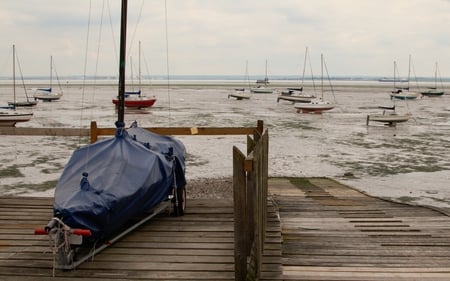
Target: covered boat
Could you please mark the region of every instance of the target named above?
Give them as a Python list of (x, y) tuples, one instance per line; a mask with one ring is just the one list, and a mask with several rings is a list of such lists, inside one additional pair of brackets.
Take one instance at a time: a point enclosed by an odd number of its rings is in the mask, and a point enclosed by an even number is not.
[(183, 144), (172, 137), (157, 135), (135, 125), (127, 130), (123, 128), (123, 124), (119, 124), (115, 136), (81, 148), (74, 152), (63, 172), (55, 189), (54, 210), (54, 215), (72, 228), (89, 229), (93, 235), (88, 239), (95, 241), (111, 238), (128, 220), (142, 215), (172, 195), (174, 188), (181, 190), (185, 188), (184, 166), (185, 148)]

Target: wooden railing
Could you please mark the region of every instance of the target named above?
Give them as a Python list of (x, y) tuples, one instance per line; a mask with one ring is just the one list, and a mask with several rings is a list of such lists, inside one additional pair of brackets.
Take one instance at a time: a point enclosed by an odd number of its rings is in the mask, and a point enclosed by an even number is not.
[(243, 281), (246, 280), (258, 280), (260, 276), (267, 218), (268, 162), (268, 147), (269, 139), (267, 130), (261, 131), (255, 130), (253, 140), (249, 135), (247, 138), (247, 155), (244, 155), (240, 150), (235, 147), (233, 149), (233, 178), (234, 214), (235, 265), (235, 280)]
[[(114, 135), (117, 128), (98, 128), (96, 121), (92, 121), (89, 128), (38, 128), (16, 127), (0, 127), (0, 135), (34, 136), (90, 136), (90, 142), (93, 143), (97, 141), (99, 136)], [(263, 121), (259, 120), (258, 119), (256, 127), (164, 127), (144, 128), (150, 131), (160, 134), (169, 135), (252, 135), (255, 130), (262, 132), (263, 128)]]
[[(252, 135), (255, 130), (262, 132), (263, 128), (263, 121), (258, 119), (256, 127), (162, 127), (144, 128), (155, 133), (165, 135)], [(98, 136), (105, 135), (114, 135), (116, 131), (116, 128), (98, 128), (96, 122), (92, 120), (90, 129), (91, 143), (93, 143), (98, 140)]]

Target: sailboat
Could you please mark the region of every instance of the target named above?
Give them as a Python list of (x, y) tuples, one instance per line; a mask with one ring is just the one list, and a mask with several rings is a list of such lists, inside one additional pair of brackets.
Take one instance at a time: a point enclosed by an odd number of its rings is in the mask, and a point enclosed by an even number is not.
[(15, 126), (19, 122), (24, 122), (28, 121), (32, 118), (33, 114), (32, 112), (21, 112), (16, 110), (16, 94), (15, 71), (15, 64), (16, 58), (15, 49), (15, 45), (13, 45), (13, 84), (14, 102), (5, 106), (0, 106), (0, 126), (4, 127), (6, 126), (11, 127)]
[[(301, 102), (303, 103), (307, 103), (311, 102), (311, 100), (315, 98), (315, 95), (304, 94), (303, 92), (304, 84), (304, 80), (306, 67), (306, 63), (309, 57), (308, 51), (308, 47), (306, 47), (305, 54), (304, 64), (303, 69), (302, 79), (300, 87), (292, 88), (287, 88), (286, 91), (282, 91), (279, 95), (277, 99), (277, 103), (281, 100), (289, 101), (293, 103)], [(314, 79), (313, 81), (313, 86), (314, 84)]]
[[(48, 234), (52, 242), (52, 251), (57, 262), (56, 267), (62, 269), (73, 269), (125, 235), (172, 204), (176, 214), (182, 215), (185, 207), (186, 193), (185, 164), (185, 148), (182, 142), (172, 137), (159, 135), (137, 126), (136, 121), (126, 130), (124, 121), (125, 105), (125, 68), (127, 0), (122, 0), (118, 97), (119, 95), (118, 118), (115, 123), (117, 128), (114, 137), (104, 139), (75, 150), (59, 179), (55, 189), (53, 208), (54, 216), (44, 228), (34, 230), (36, 234)], [(143, 218), (139, 222), (132, 224), (136, 218)]]
[(420, 95), (420, 94), (416, 92), (410, 91), (410, 84), (409, 86), (411, 67), (411, 54), (409, 57), (409, 65), (408, 72), (407, 87), (401, 88), (403, 87), (396, 87), (396, 80), (395, 76), (397, 69), (396, 71), (397, 66), (395, 60), (394, 63), (394, 88), (392, 92), (390, 94), (391, 99), (410, 100), (417, 99)]
[(428, 90), (420, 92), (424, 96), (432, 97), (436, 97), (444, 95), (444, 91), (442, 86), (442, 89), (438, 89), (437, 86), (438, 67), (438, 63), (436, 61), (435, 70), (434, 83), (434, 87), (430, 87)]
[(50, 58), (50, 84), (48, 88), (39, 88), (35, 90), (34, 97), (35, 100), (40, 100), (49, 102), (53, 101), (58, 100), (63, 96), (63, 92), (61, 86), (59, 85), (60, 92), (55, 92), (53, 88), (52, 82), (53, 72), (53, 59), (51, 55)]
[[(139, 77), (138, 75), (139, 83), (139, 90), (137, 91), (129, 91), (125, 92), (125, 107), (129, 108), (133, 108), (137, 109), (146, 108), (150, 107), (154, 105), (156, 101), (156, 97), (155, 96), (149, 97), (142, 95), (141, 82), (141, 43), (139, 40)], [(119, 103), (119, 98), (117, 97), (112, 100), (112, 103), (118, 107)]]
[(269, 81), (269, 79), (267, 73), (267, 61), (266, 59), (265, 66), (265, 78), (261, 80), (258, 80), (256, 81), (257, 87), (255, 87), (251, 88), (251, 92), (253, 93), (268, 94), (273, 93), (273, 89), (272, 89), (268, 87)]
[[(21, 72), (22, 82), (23, 86), (25, 95), (26, 97), (26, 101), (18, 101), (16, 100), (16, 96), (14, 93), (15, 99), (14, 97), (14, 101), (9, 101), (8, 104), (9, 106), (14, 107), (31, 107), (37, 105), (38, 101), (34, 100), (30, 100), (28, 96), (27, 90), (24, 83), (22, 73), (20, 66), (20, 62), (19, 62), (17, 54), (15, 54), (16, 59), (15, 57), (13, 64), (13, 73), (14, 71), (13, 77), (14, 91), (15, 93), (15, 61), (17, 58), (20, 74)], [(15, 53), (15, 50), (12, 52)], [(14, 47), (13, 45), (13, 49), (15, 49)]]
[[(250, 99), (251, 95), (251, 91), (250, 93), (246, 92), (245, 86), (244, 88), (240, 88), (234, 89), (234, 92), (229, 94), (228, 97), (228, 98), (232, 97), (237, 99), (238, 100), (246, 100)], [(248, 84), (248, 61), (246, 62), (245, 75), (245, 80)]]
[(297, 110), (297, 113), (311, 113), (320, 114), (325, 111), (327, 111), (333, 109), (336, 105), (337, 104), (331, 102), (323, 100), (324, 88), (324, 79), (323, 81), (324, 76), (323, 72), (324, 64), (323, 54), (321, 54), (321, 96), (322, 97), (313, 99), (308, 103), (299, 103), (294, 106)]
[(396, 112), (396, 108), (394, 104), (392, 107), (378, 107), (384, 110), (382, 111), (384, 112), (377, 114), (371, 114), (367, 115), (366, 121), (366, 125), (369, 125), (369, 122), (372, 121), (376, 122), (383, 123), (389, 126), (394, 126), (398, 123), (406, 122), (407, 121), (411, 118), (411, 114), (407, 113), (408, 114), (399, 114)]

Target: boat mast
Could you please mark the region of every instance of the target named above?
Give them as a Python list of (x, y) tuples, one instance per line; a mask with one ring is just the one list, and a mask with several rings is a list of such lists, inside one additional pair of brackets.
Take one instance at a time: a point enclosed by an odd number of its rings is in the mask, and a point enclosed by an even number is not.
[(395, 60), (393, 64), (394, 68), (393, 81), (394, 88), (393, 89), (394, 92), (396, 89), (396, 62)]
[(323, 54), (321, 54), (321, 97), (323, 101), (324, 84), (323, 77)]
[(118, 109), (118, 118), (117, 122), (124, 124), (124, 108), (125, 80), (125, 72), (126, 50), (126, 35), (127, 13), (127, 0), (122, 0), (121, 15), (121, 22), (120, 45), (119, 69), (119, 79), (118, 96), (119, 100)]
[(141, 90), (141, 41), (139, 41), (139, 48), (138, 57), (139, 61), (138, 68), (139, 68), (138, 71), (139, 73), (138, 72), (139, 77), (138, 79), (139, 85), (139, 93)]
[(52, 88), (52, 56), (50, 56), (50, 92)]
[(15, 46), (13, 43), (13, 90), (14, 102), (14, 106), (13, 106), (15, 110), (16, 100), (16, 95), (15, 78), (15, 62), (16, 58), (15, 53)]

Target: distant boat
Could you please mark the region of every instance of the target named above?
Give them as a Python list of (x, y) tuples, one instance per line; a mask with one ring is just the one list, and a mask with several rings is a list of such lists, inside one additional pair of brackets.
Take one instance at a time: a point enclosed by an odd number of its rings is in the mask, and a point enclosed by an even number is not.
[(252, 88), (251, 87), (251, 92), (253, 93), (268, 94), (273, 93), (273, 89), (272, 89), (268, 87), (269, 81), (269, 79), (267, 75), (267, 61), (266, 59), (265, 68), (265, 78), (262, 80), (257, 80), (256, 82), (257, 86)]
[[(234, 89), (234, 91), (228, 95), (228, 98), (232, 97), (238, 100), (246, 100), (250, 99), (251, 95), (251, 92), (247, 92), (245, 86), (244, 88), (240, 88)], [(245, 75), (245, 79), (247, 82), (248, 84), (248, 62), (246, 62)]]
[(401, 83), (406, 83), (410, 81), (407, 79), (397, 78), (397, 79), (385, 77), (382, 78), (377, 80), (379, 81), (377, 82), (385, 82), (394, 83), (392, 82)]
[[(304, 94), (303, 91), (304, 86), (303, 88), (306, 67), (306, 63), (309, 57), (308, 51), (308, 47), (306, 47), (305, 54), (303, 70), (302, 79), (300, 87), (288, 87), (286, 90), (281, 92), (277, 98), (277, 103), (281, 100), (289, 101), (290, 102), (295, 103), (299, 102), (304, 103), (308, 103), (312, 101), (312, 100), (316, 98), (315, 95)], [(314, 81), (313, 79), (313, 84), (315, 89)]]
[(20, 73), (22, 74), (20, 67), (20, 63), (18, 59), (17, 55), (15, 51), (15, 46), (13, 46), (13, 81), (14, 87), (13, 85), (14, 91), (14, 101), (10, 101), (9, 100), (8, 105), (14, 108), (17, 107), (31, 107), (37, 105), (38, 102), (34, 100), (30, 100), (28, 96), (27, 90), (23, 81), (23, 76), (21, 75), (24, 92), (26, 97), (26, 101), (18, 101), (16, 100), (15, 79), (15, 62), (17, 58)]
[(34, 96), (35, 101), (36, 100), (40, 100), (49, 102), (53, 101), (58, 100), (63, 96), (63, 92), (60, 85), (59, 87), (61, 91), (57, 92), (53, 91), (52, 79), (53, 75), (53, 60), (51, 55), (50, 60), (50, 84), (48, 88), (40, 88), (36, 89)]
[(13, 127), (17, 124), (16, 123), (29, 121), (32, 117), (34, 113), (16, 111), (15, 108), (5, 109), (7, 108), (1, 107), (0, 108), (0, 127)]
[(334, 103), (326, 101), (323, 98), (324, 91), (323, 78), (323, 74), (324, 62), (323, 55), (321, 55), (321, 74), (322, 72), (321, 79), (321, 96), (322, 97), (313, 99), (308, 103), (300, 103), (293, 106), (297, 109), (297, 113), (311, 113), (320, 114), (325, 111), (331, 110), (332, 109), (336, 106)]
[[(438, 66), (438, 64), (436, 61), (435, 71), (435, 75), (434, 79), (435, 83), (434, 87), (430, 87), (428, 90), (424, 91), (420, 92), (423, 96), (434, 97), (442, 96), (444, 94), (443, 85), (441, 90), (440, 91), (437, 87)], [(442, 81), (441, 82), (442, 84)]]
[(5, 106), (0, 106), (0, 126), (5, 127), (11, 127), (15, 126), (19, 122), (27, 122), (32, 118), (33, 114), (32, 112), (22, 112), (16, 111), (16, 106), (14, 105), (16, 100), (16, 94), (15, 71), (15, 62), (16, 58), (15, 49), (15, 45), (13, 45), (13, 86), (14, 98), (14, 102)]
[(286, 93), (286, 91), (281, 92), (277, 98), (277, 103), (281, 100), (289, 101), (293, 103), (308, 103), (312, 101), (312, 100), (316, 98), (314, 95), (303, 94), (302, 92), (296, 89), (288, 88)]
[(405, 122), (409, 120), (411, 116), (411, 114), (400, 114), (396, 113), (395, 108), (395, 106), (391, 107), (379, 107), (385, 110), (380, 114), (371, 114), (367, 115), (366, 121), (366, 125), (369, 125), (369, 122), (372, 121), (377, 122), (384, 123), (389, 126), (394, 126), (398, 123), (400, 123)]
[(396, 84), (396, 80), (395, 75), (397, 70), (397, 66), (395, 60), (394, 63), (394, 88), (390, 94), (391, 99), (410, 100), (417, 99), (420, 95), (421, 94), (413, 91), (410, 91), (409, 82), (410, 78), (411, 60), (411, 56), (409, 56), (409, 61), (408, 78), (407, 83), (409, 84), (405, 87), (397, 87)]
[[(139, 109), (151, 107), (155, 104), (156, 100), (155, 96), (148, 97), (142, 94), (141, 83), (141, 43), (139, 40), (139, 76), (138, 74), (139, 80), (139, 90), (137, 91), (129, 91), (125, 92), (124, 103), (125, 107), (130, 108)], [(118, 97), (112, 99), (112, 102), (117, 108), (119, 104), (119, 100)]]

